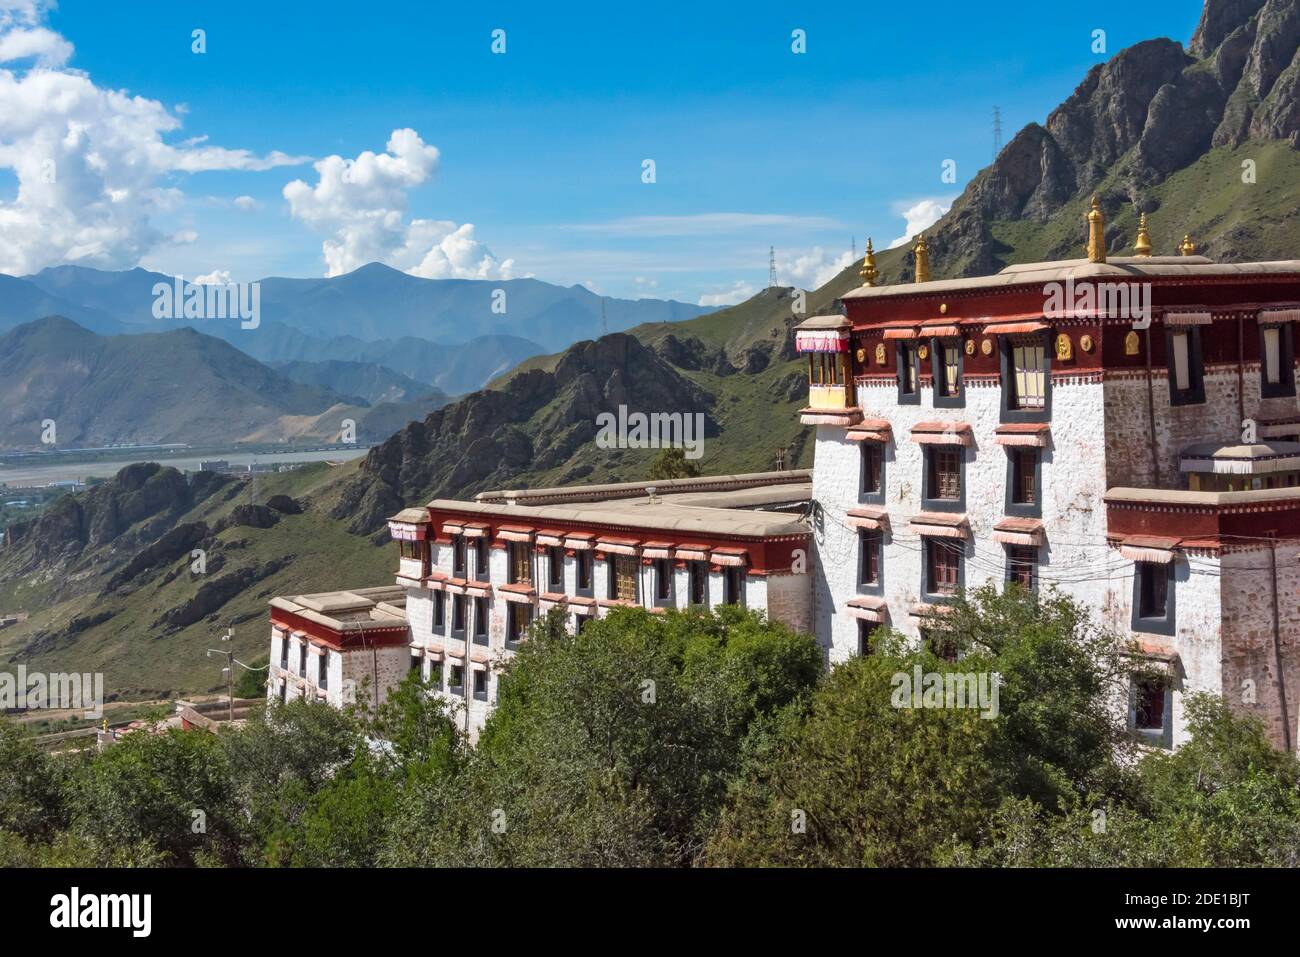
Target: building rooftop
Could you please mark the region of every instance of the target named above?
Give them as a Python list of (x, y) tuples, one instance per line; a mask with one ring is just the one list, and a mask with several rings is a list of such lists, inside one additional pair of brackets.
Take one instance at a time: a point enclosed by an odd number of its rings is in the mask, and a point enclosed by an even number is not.
[(1108, 257), (1105, 263), (1093, 263), (1086, 259), (1064, 260), (1009, 265), (994, 275), (889, 285), (861, 286), (844, 294), (843, 299), (866, 299), (937, 294), (954, 292), (988, 290), (1014, 286), (1087, 279), (1122, 281), (1157, 278), (1181, 278), (1286, 275), (1300, 275), (1300, 260), (1245, 263), (1217, 263), (1203, 256)]
[(1300, 443), (1280, 441), (1263, 441), (1251, 444), (1209, 442), (1186, 447), (1181, 453), (1180, 469), (1185, 472), (1210, 472), (1224, 474), (1252, 474), (1291, 470), (1300, 467)]
[(812, 494), (811, 469), (669, 480), (481, 493), (473, 502), (436, 498), (427, 507), (442, 512), (497, 516), (533, 524), (563, 525), (570, 524), (644, 528), (681, 533), (686, 536), (761, 538), (808, 534), (810, 528), (801, 515)]
[(405, 625), (407, 620), (405, 610), (406, 590), (398, 586), (381, 586), (343, 591), (336, 591), (288, 597), (278, 596), (270, 600), (271, 607), (289, 612), (338, 632), (363, 631), (369, 628)]

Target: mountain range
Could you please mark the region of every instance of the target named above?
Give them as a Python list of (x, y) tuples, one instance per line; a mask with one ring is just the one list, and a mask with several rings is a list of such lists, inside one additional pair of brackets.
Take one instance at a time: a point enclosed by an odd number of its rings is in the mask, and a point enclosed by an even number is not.
[[(796, 290), (773, 287), (736, 306), (677, 322), (654, 322), (526, 360), (482, 388), (408, 424), (359, 460), (337, 468), (319, 465), (272, 477), (260, 492), (236, 484), (213, 486), (156, 466), (134, 466), (94, 493), (72, 495), (16, 532), (14, 545), (0, 551), (0, 611), (32, 611), (30, 619), (0, 632), (0, 657), (60, 669), (103, 670), (109, 685), (130, 696), (215, 689), (219, 680), (201, 653), (217, 627), (236, 625), (235, 652), (251, 657), (266, 655), (265, 603), (269, 596), (390, 582), (394, 560), (383, 519), (399, 509), (437, 495), (467, 496), (483, 489), (645, 477), (655, 450), (601, 449), (595, 442), (595, 414), (619, 407), (705, 412), (707, 423), (702, 468), (709, 473), (772, 468), (780, 448), (787, 468), (812, 466), (809, 433), (796, 416), (806, 397), (806, 372), (791, 347)], [(1108, 216), (1106, 238), (1113, 253), (1132, 244), (1139, 212), (1148, 211), (1156, 252), (1170, 253), (1185, 233), (1218, 260), (1295, 258), (1300, 247), (1300, 113), (1295, 94), (1300, 78), (1300, 22), (1294, 0), (1207, 0), (1200, 25), (1186, 50), (1169, 39), (1141, 42), (1091, 70), (1075, 92), (1044, 121), (1021, 130), (927, 234), (935, 278), (991, 273), (1011, 263), (1082, 256), (1086, 234), (1083, 212), (1095, 192)], [(806, 297), (806, 314), (833, 311), (838, 297), (861, 282), (855, 263)], [(882, 283), (910, 282), (914, 271), (912, 252), (901, 246), (878, 255)], [(189, 541), (201, 541), (220, 562), (205, 579), (188, 573), (184, 558)], [(252, 496), (289, 495), (302, 511), (274, 514)]]

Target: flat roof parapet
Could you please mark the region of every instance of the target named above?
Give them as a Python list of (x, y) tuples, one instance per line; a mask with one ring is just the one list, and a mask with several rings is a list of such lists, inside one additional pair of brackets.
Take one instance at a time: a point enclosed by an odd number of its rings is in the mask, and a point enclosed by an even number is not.
[(752, 488), (769, 485), (785, 485), (812, 482), (812, 469), (801, 469), (675, 479), (649, 480), (619, 483), (565, 486), (537, 489), (497, 490), (482, 492), (475, 496), (475, 502), (483, 504), (502, 504), (528, 506), (589, 502), (646, 496), (652, 487), (658, 496), (687, 492), (724, 491)]

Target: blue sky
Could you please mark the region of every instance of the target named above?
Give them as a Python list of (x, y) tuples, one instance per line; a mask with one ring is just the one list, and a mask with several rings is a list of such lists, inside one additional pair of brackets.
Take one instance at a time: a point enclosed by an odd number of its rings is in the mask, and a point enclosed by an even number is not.
[[(1053, 4), (835, 4), (804, 10), (793, 4), (496, 4), (473, 10), (434, 3), (196, 3), (0, 0), (0, 60), (6, 31), (30, 34), (29, 55), (0, 65), (17, 84), (6, 93), (33, 120), (0, 119), (0, 205), (0, 269), (20, 273), (61, 260), (118, 268), (138, 264), (191, 276), (227, 272), (238, 281), (273, 275), (320, 276), (374, 257), (425, 275), (527, 275), (619, 296), (649, 295), (712, 303), (742, 298), (766, 283), (768, 246), (776, 246), (782, 281), (811, 286), (869, 234), (881, 249), (905, 233), (904, 211), (927, 201), (943, 206), (991, 158), (991, 107), (1001, 107), (1006, 140), (1027, 122), (1042, 121), (1096, 63), (1137, 40), (1163, 35), (1187, 43), (1199, 15), (1200, 2)], [(384, 153), (394, 130), (413, 129), (404, 154), (376, 161), (374, 182), (323, 184), (313, 160)], [(31, 74), (42, 69), (74, 73), (89, 119), (44, 109)], [(53, 194), (28, 185), (17, 213), (23, 156), (57, 148), (60, 178)], [(124, 145), (120, 126), (158, 143), (143, 160)], [(113, 101), (112, 90), (156, 104), (141, 121), (134, 100)], [(83, 122), (85, 143), (67, 145), (68, 120)], [(939, 179), (945, 158), (957, 161), (956, 185)], [(505, 29), (506, 53), (493, 55), (491, 31)], [(192, 53), (191, 31), (206, 31), (206, 53)], [(791, 52), (794, 29), (806, 30), (806, 53)], [(641, 182), (644, 159), (655, 161), (656, 183)], [(1091, 50), (1096, 29), (1106, 30), (1106, 54)], [(284, 189), (294, 179), (304, 183), (291, 202)]]

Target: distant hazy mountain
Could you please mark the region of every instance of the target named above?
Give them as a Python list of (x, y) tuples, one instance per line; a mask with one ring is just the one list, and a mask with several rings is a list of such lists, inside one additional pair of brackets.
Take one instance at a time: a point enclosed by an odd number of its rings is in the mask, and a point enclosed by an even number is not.
[(0, 447), (41, 449), (42, 423), (51, 419), (55, 425), (55, 448), (84, 447), (123, 443), (220, 442), (240, 440), (255, 432), (276, 439), (325, 433), (326, 425), (309, 426), (329, 410), (337, 410), (339, 418), (359, 415), (333, 390), (292, 381), (220, 340), (188, 329), (128, 336), (101, 336), (65, 318), (49, 317), (17, 327), (0, 337)]
[(312, 362), (299, 360), (272, 366), (279, 372), (294, 382), (330, 389), (352, 399), (358, 399), (368, 405), (384, 403), (405, 403), (420, 399), (446, 399), (445, 394), (431, 386), (376, 363), (335, 360)]
[(88, 329), (104, 334), (112, 334), (122, 331), (122, 324), (110, 315), (95, 308), (67, 300), (31, 282), (6, 275), (0, 273), (0, 333), (42, 316), (63, 315), (73, 319)]
[(189, 325), (223, 339), (264, 362), (351, 360), (379, 363), (450, 393), (470, 392), (527, 357), (564, 348), (573, 342), (647, 323), (680, 321), (710, 310), (670, 300), (603, 298), (580, 286), (562, 287), (531, 279), (497, 280), (433, 280), (418, 278), (374, 262), (351, 273), (327, 279), (268, 278), (261, 280), (261, 317), (258, 329), (244, 329), (234, 320), (159, 320), (153, 316), (154, 285), (173, 282), (171, 277), (138, 268), (122, 272), (106, 272), (79, 266), (53, 267), (24, 279), (43, 293), (73, 307), (53, 309), (39, 305), (11, 310), (19, 322), (55, 312), (72, 315), (71, 308), (88, 312), (86, 326), (93, 328), (101, 315), (121, 322), (124, 331), (157, 330)]

